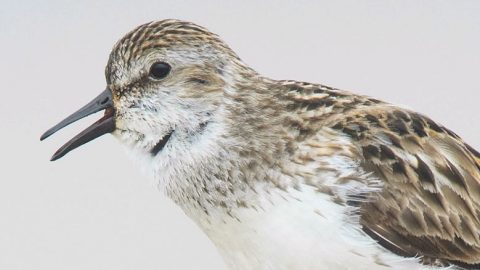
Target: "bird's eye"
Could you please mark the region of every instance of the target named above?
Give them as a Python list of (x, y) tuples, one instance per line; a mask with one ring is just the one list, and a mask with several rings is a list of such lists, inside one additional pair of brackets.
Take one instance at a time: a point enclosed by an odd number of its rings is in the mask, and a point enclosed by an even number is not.
[(150, 77), (154, 78), (155, 79), (162, 79), (166, 77), (169, 73), (171, 69), (171, 67), (168, 63), (162, 62), (156, 62), (150, 67), (150, 71), (149, 73)]

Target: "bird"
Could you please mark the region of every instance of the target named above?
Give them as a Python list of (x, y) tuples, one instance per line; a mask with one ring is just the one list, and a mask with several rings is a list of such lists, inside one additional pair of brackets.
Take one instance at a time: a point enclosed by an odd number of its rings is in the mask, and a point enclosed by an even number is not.
[(250, 67), (217, 35), (194, 23), (175, 19), (167, 19), (143, 24), (128, 33), (114, 45), (105, 68), (106, 88), (99, 96), (43, 134), (41, 140), (81, 118), (103, 110), (103, 117), (69, 141), (53, 155), (52, 160), (60, 158), (70, 151), (104, 134), (112, 134), (158, 184), (163, 193), (177, 204), (202, 230), (214, 244), (228, 267), (235, 270), (392, 269), (480, 269), (480, 154), (451, 130), (421, 113), (370, 97), (321, 84), (287, 80), (274, 80), (260, 74)]

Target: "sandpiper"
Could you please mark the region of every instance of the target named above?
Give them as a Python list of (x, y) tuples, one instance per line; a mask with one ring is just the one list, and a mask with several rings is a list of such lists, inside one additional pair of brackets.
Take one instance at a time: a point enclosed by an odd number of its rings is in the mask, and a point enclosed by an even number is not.
[(216, 35), (193, 23), (176, 20), (162, 20), (141, 25), (118, 41), (111, 52), (106, 69), (107, 87), (98, 97), (42, 135), (43, 139), (76, 120), (104, 109), (103, 117), (64, 145), (53, 155), (52, 160), (58, 159), (73, 149), (108, 132), (120, 140), (153, 176), (167, 196), (177, 203), (201, 228), (214, 243), (231, 269), (270, 269), (274, 270), (335, 269), (480, 269), (480, 154), (453, 132), (424, 115), (379, 100), (319, 84), (266, 78), (249, 67)]

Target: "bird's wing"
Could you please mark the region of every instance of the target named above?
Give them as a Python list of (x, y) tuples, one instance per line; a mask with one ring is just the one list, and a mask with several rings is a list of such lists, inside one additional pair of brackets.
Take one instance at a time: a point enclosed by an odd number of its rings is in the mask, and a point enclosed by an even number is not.
[(365, 232), (386, 248), (398, 254), (406, 256), (419, 256), (428, 264), (453, 264), (477, 268), (480, 263), (480, 154), (460, 139), (457, 135), (428, 118), (417, 113), (387, 105), (375, 108), (359, 110), (337, 122), (331, 127), (347, 134), (351, 137), (360, 151), (359, 162), (365, 171), (371, 173), (383, 182), (383, 187), (380, 192), (372, 195), (372, 199), (360, 205), (361, 223)]

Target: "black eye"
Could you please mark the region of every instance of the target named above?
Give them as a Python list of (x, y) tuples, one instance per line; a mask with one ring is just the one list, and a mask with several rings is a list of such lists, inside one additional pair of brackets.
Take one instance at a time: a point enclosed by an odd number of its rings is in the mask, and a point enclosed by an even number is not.
[(162, 79), (166, 77), (170, 71), (171, 70), (171, 66), (168, 64), (164, 62), (156, 62), (150, 67), (150, 71), (149, 74), (152, 78), (157, 79)]

